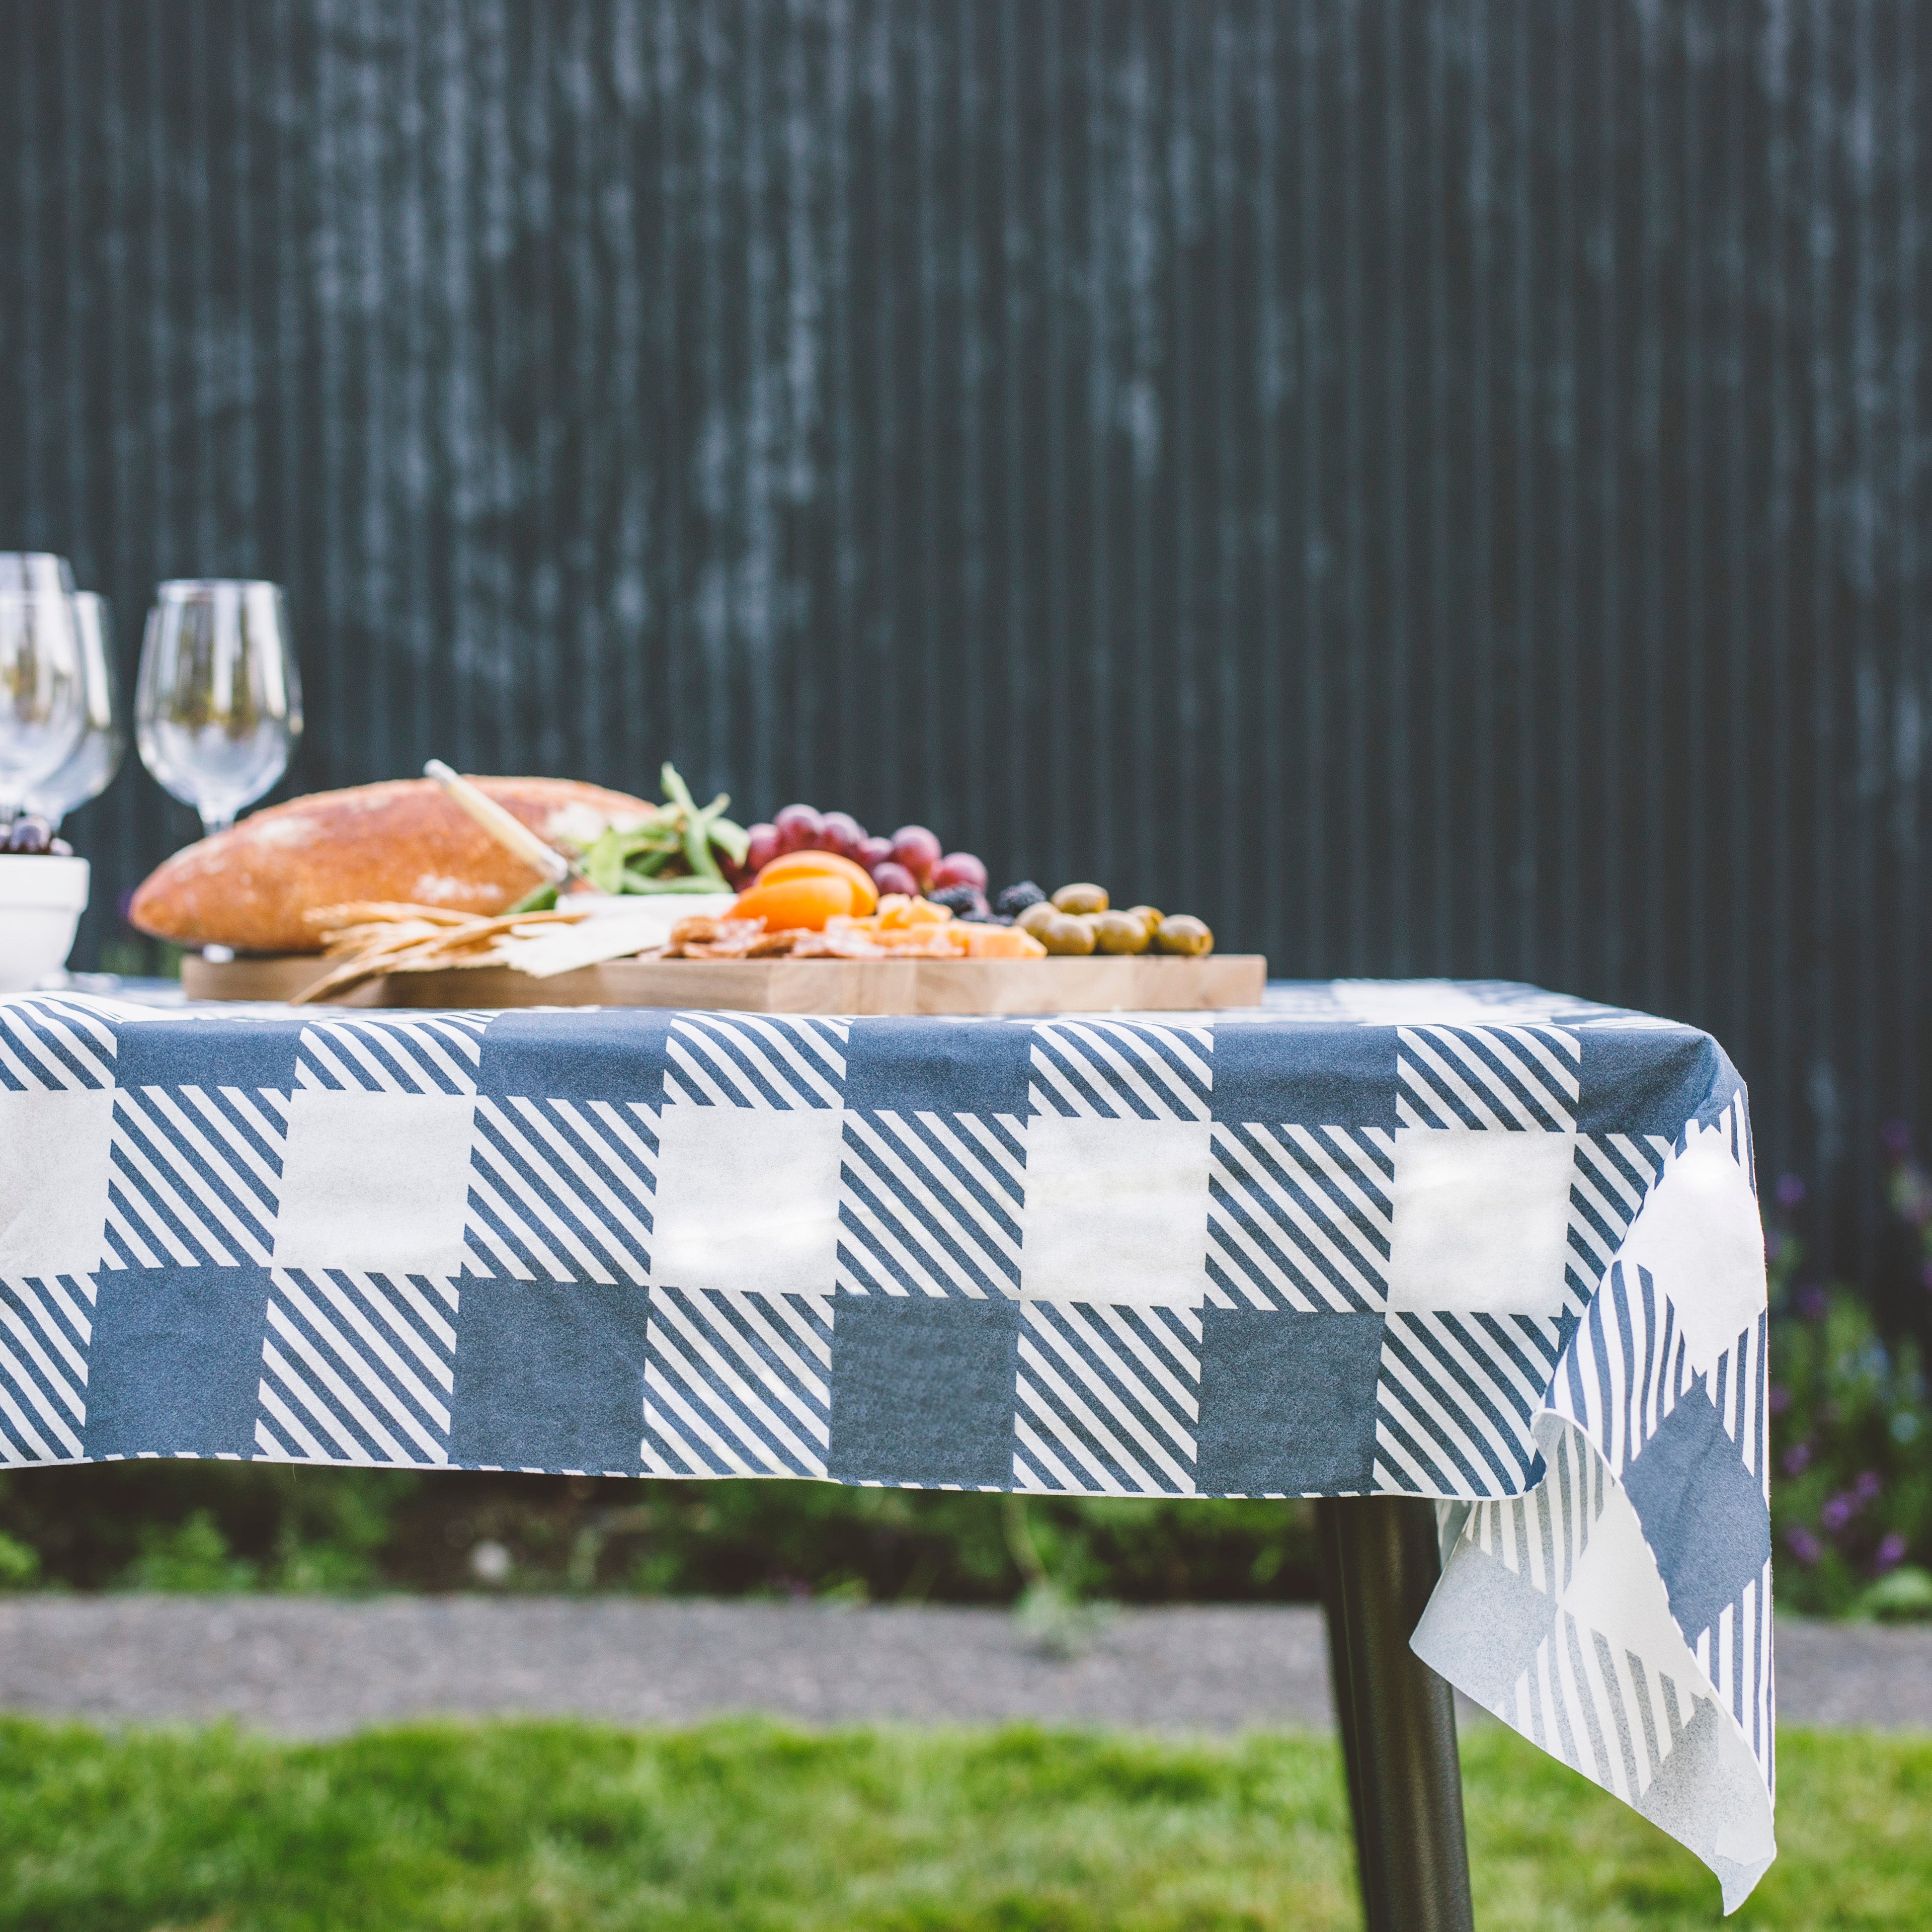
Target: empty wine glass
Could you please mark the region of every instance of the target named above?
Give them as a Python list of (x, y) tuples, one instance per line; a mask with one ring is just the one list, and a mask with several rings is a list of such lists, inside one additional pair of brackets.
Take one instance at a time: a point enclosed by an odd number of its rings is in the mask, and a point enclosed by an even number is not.
[(0, 592), (12, 592), (72, 596), (75, 589), (74, 575), (68, 560), (52, 553), (0, 552)]
[(266, 793), (282, 775), (302, 726), (298, 676), (279, 586), (260, 581), (184, 580), (163, 583), (147, 620), (137, 681), (135, 715), (136, 740), (142, 763), (166, 790), (198, 810), (208, 834), (227, 828), (241, 808)]
[(0, 588), (0, 818), (10, 821), (32, 793), (71, 755), (84, 728), (86, 706), (73, 597), (62, 592)]
[(84, 701), (84, 716), (79, 742), (57, 770), (31, 788), (26, 800), (27, 809), (46, 820), (50, 831), (58, 831), (64, 814), (104, 790), (119, 768), (124, 753), (125, 735), (118, 695), (110, 608), (104, 599), (92, 592), (79, 592), (72, 598)]

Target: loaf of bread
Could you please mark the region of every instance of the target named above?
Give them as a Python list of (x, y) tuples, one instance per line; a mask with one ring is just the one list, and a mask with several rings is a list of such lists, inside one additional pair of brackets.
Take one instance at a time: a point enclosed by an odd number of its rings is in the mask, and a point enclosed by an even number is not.
[[(496, 842), (428, 779), (385, 782), (307, 796), (268, 809), (180, 851), (160, 866), (134, 895), (128, 916), (142, 932), (189, 947), (216, 944), (254, 953), (319, 952), (319, 938), (304, 916), (314, 909), (356, 901), (410, 902), (481, 914), (502, 911), (542, 883), (537, 872)], [(607, 824), (634, 822), (652, 808), (636, 798), (586, 784), (544, 778), (477, 778), (473, 782), (543, 838), (586, 843)]]

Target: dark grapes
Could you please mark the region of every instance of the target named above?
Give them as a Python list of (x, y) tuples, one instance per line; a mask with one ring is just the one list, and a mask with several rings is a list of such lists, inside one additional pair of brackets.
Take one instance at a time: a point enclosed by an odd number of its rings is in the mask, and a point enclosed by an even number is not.
[(901, 827), (892, 836), (893, 860), (922, 885), (933, 867), (939, 862), (943, 850), (937, 836), (927, 828), (915, 825)]
[(965, 884), (953, 884), (934, 890), (928, 895), (931, 902), (948, 908), (958, 918), (964, 919), (987, 910), (985, 900), (978, 890)]
[(779, 836), (776, 826), (768, 823), (758, 823), (748, 828), (747, 853), (743, 867), (747, 874), (754, 877), (780, 854)]
[(868, 836), (865, 829), (849, 814), (836, 811), (824, 814), (821, 830), (821, 848), (859, 862), (860, 848), (866, 843)]
[(986, 865), (976, 856), (963, 852), (945, 855), (932, 869), (927, 882), (930, 886), (946, 887), (966, 885), (983, 894), (988, 880)]
[(778, 836), (778, 849), (782, 854), (801, 850), (819, 848), (824, 830), (824, 820), (816, 809), (804, 803), (789, 804), (776, 815), (773, 824)]
[(1029, 879), (1004, 888), (994, 902), (998, 912), (1015, 918), (1030, 906), (1046, 902), (1048, 896), (1035, 883)]

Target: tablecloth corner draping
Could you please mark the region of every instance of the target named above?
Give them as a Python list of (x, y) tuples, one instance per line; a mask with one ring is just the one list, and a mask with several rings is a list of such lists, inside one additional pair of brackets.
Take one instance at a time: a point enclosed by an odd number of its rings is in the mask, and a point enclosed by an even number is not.
[(1696, 1853), (1719, 1878), (1726, 1914), (1739, 1906), (1774, 1858), (1775, 1735), (1768, 1454), (1766, 1277), (1744, 1091), (1721, 1060), (1707, 1108), (1684, 1124), (1564, 1349), (1532, 1424), (1544, 1468), (1534, 1488), (1519, 1498), (1440, 1505), (1445, 1572), (1412, 1643), (1423, 1659), (1492, 1713), (1634, 1807)]

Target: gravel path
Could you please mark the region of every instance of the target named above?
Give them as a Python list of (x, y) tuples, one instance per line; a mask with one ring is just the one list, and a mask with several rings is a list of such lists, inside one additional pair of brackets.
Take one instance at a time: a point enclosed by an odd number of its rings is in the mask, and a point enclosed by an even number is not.
[[(1120, 1612), (1072, 1659), (1045, 1656), (1010, 1616), (1000, 1611), (685, 1601), (399, 1598), (353, 1603), (309, 1598), (142, 1597), (0, 1598), (0, 1709), (124, 1722), (231, 1716), (245, 1725), (290, 1736), (325, 1736), (423, 1714), (577, 1715), (625, 1724), (686, 1722), (725, 1712), (758, 1711), (817, 1724), (874, 1719), (975, 1722), (1014, 1718), (1208, 1731), (1331, 1722), (1322, 1623), (1312, 1608), (1204, 1607)], [(1932, 1726), (1932, 1631), (1849, 1628), (1784, 1621), (1778, 1627), (1780, 1714), (1791, 1723)]]

